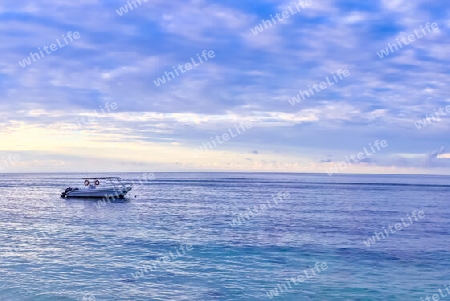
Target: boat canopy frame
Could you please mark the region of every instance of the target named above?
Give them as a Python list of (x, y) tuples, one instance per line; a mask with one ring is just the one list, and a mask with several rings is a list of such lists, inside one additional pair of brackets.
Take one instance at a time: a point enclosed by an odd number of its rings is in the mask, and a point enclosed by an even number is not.
[(90, 180), (95, 179), (117, 179), (121, 180), (121, 178), (119, 177), (84, 177), (80, 179), (86, 179)]
[[(121, 187), (119, 188), (123, 188), (126, 187), (126, 183), (123, 183), (121, 178), (119, 177), (84, 177), (80, 179), (87, 180), (109, 180), (109, 183), (113, 185), (115, 189), (120, 187), (117, 187), (115, 182), (112, 180), (117, 180), (117, 181)], [(131, 183), (130, 186), (133, 186), (133, 183)]]

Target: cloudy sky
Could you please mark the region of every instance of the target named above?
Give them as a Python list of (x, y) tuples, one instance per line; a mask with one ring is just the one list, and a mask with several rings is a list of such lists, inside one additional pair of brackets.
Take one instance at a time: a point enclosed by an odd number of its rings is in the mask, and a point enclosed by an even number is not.
[[(0, 4), (0, 48), (0, 112), (1, 132), (0, 172), (109, 171), (242, 171), (325, 172), (353, 155), (367, 151), (361, 158), (341, 167), (340, 172), (381, 173), (415, 173), (450, 174), (450, 159), (446, 159), (450, 115), (444, 108), (450, 104), (450, 66), (449, 61), (450, 1), (400, 0), (311, 0), (311, 4), (279, 0), (238, 1), (188, 0), (141, 0), (134, 5), (122, 0), (20, 0), (2, 0)], [(292, 105), (299, 92), (314, 88), (310, 96)], [(447, 115), (423, 121), (441, 108)], [(213, 143), (211, 139), (228, 133), (228, 139)], [(163, 83), (157, 81), (168, 72), (175, 74)], [(388, 144), (378, 150), (374, 145), (377, 140)], [(14, 154), (20, 156), (20, 160), (12, 160)]]

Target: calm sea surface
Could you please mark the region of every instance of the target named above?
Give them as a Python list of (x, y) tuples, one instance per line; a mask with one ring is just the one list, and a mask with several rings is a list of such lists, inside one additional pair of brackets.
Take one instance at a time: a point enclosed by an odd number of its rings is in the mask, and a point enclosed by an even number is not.
[[(301, 174), (201, 173), (155, 173), (155, 180), (142, 181), (143, 173), (116, 174), (127, 180), (139, 180), (126, 201), (100, 204), (92, 200), (60, 199), (60, 192), (68, 186), (83, 185), (77, 174), (30, 174), (0, 175), (0, 300), (84, 300), (237, 300), (419, 300), (437, 293), (442, 300), (450, 300), (445, 288), (450, 284), (450, 177), (434, 176), (336, 176)], [(290, 196), (275, 203), (273, 196), (286, 193)], [(381, 232), (367, 245), (374, 232)]]

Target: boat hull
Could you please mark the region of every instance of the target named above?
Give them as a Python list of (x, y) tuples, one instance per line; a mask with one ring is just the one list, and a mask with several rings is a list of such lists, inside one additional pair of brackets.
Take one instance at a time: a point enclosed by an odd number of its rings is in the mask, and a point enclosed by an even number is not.
[(95, 199), (102, 198), (124, 198), (126, 195), (131, 189), (131, 187), (126, 187), (128, 188), (120, 189), (87, 189), (73, 190), (66, 193), (65, 192), (65, 197), (68, 198), (97, 198)]

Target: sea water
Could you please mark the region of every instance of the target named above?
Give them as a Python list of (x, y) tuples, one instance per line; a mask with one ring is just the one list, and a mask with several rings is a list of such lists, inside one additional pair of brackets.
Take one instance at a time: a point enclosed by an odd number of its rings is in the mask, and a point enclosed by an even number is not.
[(117, 175), (128, 181), (134, 180), (135, 184), (127, 199), (114, 202), (60, 198), (60, 194), (67, 186), (82, 185), (85, 174), (6, 174), (0, 176), (0, 300), (16, 301), (33, 300), (234, 300), (419, 300), (434, 296), (440, 300), (450, 300), (446, 289), (450, 284), (450, 177), (438, 176), (277, 174), (251, 173), (155, 173), (155, 178), (143, 180), (143, 173), (126, 173)]

